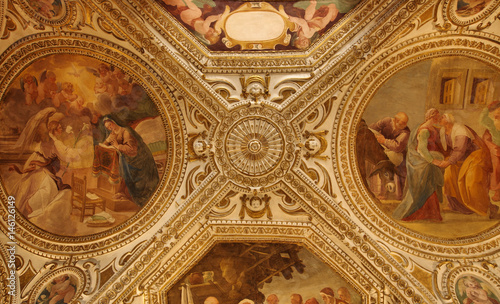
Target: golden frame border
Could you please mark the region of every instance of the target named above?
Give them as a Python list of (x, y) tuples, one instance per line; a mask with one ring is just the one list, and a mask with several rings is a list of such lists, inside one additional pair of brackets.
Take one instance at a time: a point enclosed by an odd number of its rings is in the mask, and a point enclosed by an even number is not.
[[(421, 42), (416, 39), (395, 45), (390, 51), (374, 58), (373, 62), (360, 71), (359, 75), (349, 87), (347, 93), (341, 101), (335, 119), (340, 125), (332, 131), (332, 156), (336, 179), (350, 207), (364, 224), (385, 241), (398, 248), (416, 255), (433, 259), (440, 255), (444, 255), (448, 258), (459, 258), (464, 255), (479, 254), (484, 255), (500, 244), (500, 224), (493, 228), (486, 231), (475, 237), (467, 237), (456, 239), (442, 239), (426, 236), (401, 226), (394, 220), (376, 208), (376, 204), (363, 185), (357, 166), (357, 161), (355, 157), (355, 143), (356, 127), (360, 120), (364, 109), (372, 96), (382, 84), (398, 71), (414, 63), (435, 57), (446, 56), (464, 56), (488, 63), (500, 70), (500, 61), (498, 57), (498, 48), (491, 41), (481, 37), (481, 43), (466, 39), (461, 39), (450, 36), (437, 34)], [(342, 177), (338, 172), (343, 172)], [(486, 239), (490, 241), (485, 244)], [(339, 143), (343, 144), (337, 147)]]
[[(287, 52), (279, 51), (245, 52), (235, 53), (228, 59), (225, 52), (211, 52), (187, 30), (178, 26), (178, 22), (173, 17), (166, 13), (166, 10), (153, 0), (143, 0), (137, 1), (127, 0), (137, 13), (143, 18), (161, 35), (187, 57), (185, 58), (204, 73), (243, 73), (243, 71), (254, 73), (261, 73), (277, 71), (300, 72), (310, 72), (316, 67), (326, 62), (348, 43), (367, 24), (387, 10), (402, 5), (397, 1), (387, 1), (379, 0), (362, 2), (350, 12), (323, 37), (321, 41), (316, 42), (306, 52), (298, 51)], [(428, 0), (412, 0), (404, 6), (405, 14), (401, 14), (404, 19), (413, 17), (412, 15), (420, 5), (426, 5)]]
[[(59, 236), (41, 230), (17, 213), (16, 237), (18, 245), (33, 253), (50, 258), (56, 258), (68, 255), (77, 255), (80, 259), (94, 256), (115, 250), (131, 242), (148, 230), (152, 224), (158, 221), (172, 203), (175, 195), (179, 190), (185, 171), (187, 163), (186, 157), (186, 131), (179, 105), (174, 102), (172, 92), (175, 86), (169, 83), (165, 76), (161, 76), (147, 63), (132, 53), (108, 41), (88, 35), (75, 34), (72, 38), (47, 34), (37, 36), (37, 38), (26, 43), (15, 43), (0, 56), (0, 61), (3, 65), (0, 69), (0, 92), (3, 96), (15, 77), (19, 75), (27, 65), (38, 58), (60, 53), (88, 56), (124, 69), (138, 83), (142, 86), (153, 101), (159, 111), (165, 130), (168, 152), (172, 157), (165, 167), (165, 172), (161, 179), (157, 189), (145, 207), (140, 210), (124, 223), (118, 226), (97, 234), (73, 237)], [(2, 202), (0, 209), (0, 215), (5, 218), (7, 213), (7, 196), (2, 184), (0, 188), (0, 195)], [(6, 233), (6, 227), (3, 223), (0, 228)], [(11, 53), (9, 49), (17, 49)]]

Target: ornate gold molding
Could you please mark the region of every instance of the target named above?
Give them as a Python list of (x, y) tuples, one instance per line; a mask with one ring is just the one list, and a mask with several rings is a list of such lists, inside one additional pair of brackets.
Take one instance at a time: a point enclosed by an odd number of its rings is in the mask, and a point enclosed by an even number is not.
[[(435, 293), (441, 301), (450, 301), (459, 302), (459, 298), (457, 294), (457, 287), (459, 280), (466, 278), (479, 278), (490, 284), (491, 287), (498, 289), (500, 286), (499, 274), (500, 274), (497, 264), (484, 260), (475, 262), (455, 261), (443, 261), (437, 264), (432, 274), (434, 290)], [(461, 288), (458, 288), (460, 290), (465, 291)]]
[(484, 7), (478, 11), (472, 10), (474, 13), (467, 14), (463, 16), (459, 15), (457, 9), (458, 1), (454, 0), (444, 0), (436, 9), (436, 25), (439, 30), (449, 30), (453, 28), (474, 28), (477, 30), (482, 30), (490, 26), (493, 22), (497, 21), (499, 15), (497, 11), (495, 16), (495, 11), (500, 7), (500, 3), (493, 1), (484, 1)]
[(52, 284), (51, 282), (58, 277), (65, 276), (69, 276), (78, 280), (77, 284), (74, 286), (75, 290), (75, 293), (71, 300), (77, 300), (86, 290), (88, 293), (88, 287), (90, 286), (89, 277), (86, 273), (78, 268), (69, 266), (70, 267), (64, 267), (58, 268), (54, 265), (46, 265), (48, 266), (43, 272), (40, 278), (35, 277), (37, 280), (35, 284), (30, 284), (30, 288), (27, 292), (27, 296), (23, 295), (20, 297), (26, 299), (28, 303), (36, 303), (40, 294), (48, 284)]
[(157, 32), (165, 38), (181, 52), (189, 61), (203, 72), (224, 73), (245, 73), (250, 70), (254, 73), (277, 72), (289, 72), (310, 71), (335, 55), (337, 51), (344, 47), (366, 25), (391, 7), (399, 5), (396, 1), (381, 1), (381, 0), (362, 2), (351, 12), (344, 17), (339, 24), (334, 26), (330, 34), (326, 35), (307, 52), (289, 52), (267, 51), (261, 53), (251, 54), (247, 52), (233, 52), (233, 58), (228, 58), (222, 54), (208, 51), (206, 47), (192, 37), (191, 33), (178, 24), (166, 10), (152, 0), (142, 0), (138, 2), (129, 0), (129, 4), (134, 8), (136, 14), (138, 14), (154, 27)]
[(55, 27), (59, 27), (69, 25), (71, 21), (75, 19), (76, 11), (76, 1), (60, 1), (60, 8), (57, 4), (58, 9), (56, 13), (53, 8), (51, 11), (47, 6), (42, 5), (39, 10), (35, 9), (34, 5), (38, 3), (32, 3), (26, 0), (20, 0), (19, 3), (22, 8), (30, 17), (44, 25)]

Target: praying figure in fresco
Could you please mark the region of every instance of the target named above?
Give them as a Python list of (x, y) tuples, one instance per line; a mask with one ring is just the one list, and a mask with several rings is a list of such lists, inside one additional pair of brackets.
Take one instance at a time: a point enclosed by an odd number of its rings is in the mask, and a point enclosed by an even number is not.
[(119, 154), (119, 161), (121, 181), (119, 192), (115, 195), (114, 199), (130, 199), (138, 205), (143, 206), (154, 192), (159, 181), (159, 177), (155, 162), (152, 153), (144, 142), (141, 136), (130, 127), (123, 127), (110, 118), (106, 117), (103, 121), (107, 132), (107, 137), (101, 145), (106, 148), (111, 148), (116, 150)]
[[(180, 19), (194, 31), (199, 34), (206, 40), (208, 44), (213, 44), (217, 43), (220, 39), (221, 32), (216, 30), (213, 26), (210, 26), (220, 18), (221, 14), (211, 15), (205, 18), (203, 16), (203, 11), (191, 0), (162, 0), (165, 4), (177, 7), (179, 14)], [(211, 2), (213, 8), (216, 4), (212, 1), (207, 1), (204, 3)], [(209, 4), (205, 4), (205, 6), (210, 6)]]

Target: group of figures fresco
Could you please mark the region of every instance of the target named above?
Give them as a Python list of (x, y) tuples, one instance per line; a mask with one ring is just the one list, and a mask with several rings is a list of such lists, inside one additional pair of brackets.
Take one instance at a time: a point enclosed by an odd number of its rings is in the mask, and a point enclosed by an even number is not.
[(307, 250), (295, 244), (261, 243), (222, 243), (217, 245), (178, 282), (170, 288), (167, 294), (169, 303), (185, 304), (189, 303), (200, 304), (216, 304), (220, 303), (235, 304), (276, 304), (280, 303), (301, 304), (330, 304), (361, 303), (361, 296), (347, 282)]
[[(406, 113), (400, 112), (393, 117), (387, 117), (368, 126), (377, 142), (369, 147), (380, 151), (381, 158), (373, 160), (376, 167), (370, 172), (371, 176), (386, 175), (394, 179), (394, 183), (371, 185), (372, 190), (377, 193), (380, 199), (387, 199), (388, 192), (396, 190), (396, 199), (403, 200), (393, 214), (394, 218), (405, 221), (422, 220), (441, 221), (440, 203), (445, 195), (451, 210), (466, 214), (474, 213), (495, 219), (499, 208), (491, 201), (500, 202), (500, 127), (500, 105), (500, 101), (495, 101), (482, 111), (479, 119), (486, 130), (482, 139), (472, 128), (456, 121), (451, 113), (442, 114), (434, 107), (426, 112), (424, 121), (417, 129), (412, 131), (407, 127), (408, 117)], [(490, 200), (489, 190), (495, 192)]]
[[(436, 97), (437, 103), (427, 102), (414, 102), (408, 98), (400, 104), (408, 102), (422, 117), (406, 111), (395, 112), (391, 117), (378, 117), (372, 112), (390, 108), (394, 110), (398, 105), (388, 103), (380, 109), (381, 104), (374, 104), (365, 112), (365, 116), (370, 122), (361, 121), (357, 133), (357, 156), (361, 175), (370, 191), (383, 203), (394, 203), (398, 204), (390, 213), (394, 219), (406, 222), (420, 221), (443, 222), (443, 212), (467, 215), (475, 214), (490, 220), (497, 220), (500, 198), (500, 101), (494, 98), (500, 91), (495, 75), (488, 80), (482, 76), (481, 81), (490, 81), (483, 95), (491, 96), (490, 100), (477, 96), (478, 90), (471, 89), (473, 96), (467, 96), (454, 104), (442, 104), (442, 98)], [(443, 91), (439, 85), (433, 89), (433, 83), (426, 83), (431, 79), (428, 75), (419, 79), (428, 90), (439, 94)], [(386, 88), (402, 86), (405, 75), (402, 71), (400, 82), (396, 76), (392, 78)], [(417, 85), (405, 92), (415, 100), (420, 97), (425, 100), (425, 89), (422, 96), (418, 96)], [(423, 62), (420, 68), (414, 68), (413, 73), (419, 73), (425, 68), (428, 74), (432, 62)], [(433, 63), (443, 71), (448, 67)], [(479, 81), (470, 80), (471, 88)], [(466, 88), (465, 82), (456, 87)], [(454, 63), (460, 65), (460, 59)], [(491, 71), (490, 75), (499, 73)], [(443, 78), (442, 82), (450, 80)]]
[[(8, 194), (16, 198), (16, 207), (23, 216), (39, 227), (49, 232), (64, 235), (79, 235), (99, 231), (78, 229), (76, 213), (85, 212), (85, 217), (96, 215), (95, 220), (102, 220), (101, 224), (112, 226), (129, 218), (131, 213), (123, 215), (118, 207), (110, 211), (110, 205), (90, 214), (88, 210), (75, 210), (72, 206), (73, 197), (72, 188), (73, 179), (86, 179), (87, 189), (98, 188), (98, 178), (105, 180), (114, 191), (108, 199), (118, 202), (129, 202), (135, 211), (144, 206), (156, 189), (160, 178), (158, 168), (162, 168), (162, 161), (157, 158), (165, 155), (165, 133), (156, 131), (164, 129), (158, 110), (143, 88), (120, 69), (88, 57), (72, 55), (52, 55), (32, 63), (12, 84), (3, 98), (0, 111), (0, 129), (2, 152), (1, 176)], [(96, 193), (87, 195), (87, 201), (98, 198)]]
[[(275, 49), (286, 50), (290, 50), (305, 49), (321, 36), (344, 15), (356, 6), (361, 0), (337, 0), (321, 1), (311, 0), (309, 1), (299, 1), (267, 2), (279, 11), (281, 5), (290, 22), (295, 23), (295, 28), (291, 33), (292, 37), (289, 45), (278, 45)], [(226, 34), (223, 30), (224, 26), (216, 24), (224, 14), (229, 14), (242, 6), (247, 2), (239, 1), (203, 0), (161, 0), (169, 12), (175, 17), (187, 28), (194, 33), (196, 37), (205, 43), (212, 50), (220, 51), (227, 50), (238, 50), (238, 46), (229, 48), (222, 43), (223, 38)], [(259, 23), (254, 25), (260, 27), (265, 27), (267, 24)]]

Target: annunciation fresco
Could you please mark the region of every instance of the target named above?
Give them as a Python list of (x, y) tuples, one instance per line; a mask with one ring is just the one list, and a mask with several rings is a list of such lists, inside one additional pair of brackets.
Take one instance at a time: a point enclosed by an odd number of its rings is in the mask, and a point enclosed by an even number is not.
[(14, 199), (19, 213), (37, 227), (54, 234), (69, 236), (94, 234), (121, 224), (146, 205), (158, 186), (166, 161), (166, 138), (165, 129), (157, 108), (142, 86), (137, 83), (122, 69), (89, 57), (77, 55), (59, 54), (37, 59), (14, 79), (2, 99), (0, 109), (0, 160), (0, 175), (6, 193)]
[(261, 50), (265, 49), (274, 50), (299, 50), (306, 49), (360, 2), (360, 0), (286, 1), (250, 2), (240, 1), (204, 0), (158, 0), (184, 27), (190, 31), (211, 50), (216, 51)]
[(254, 243), (222, 243), (217, 245), (178, 282), (170, 288), (167, 294), (168, 303), (179, 304), (210, 304), (225, 303), (229, 304), (258, 303), (276, 304), (280, 303), (307, 304), (361, 303), (361, 296), (346, 281), (306, 249), (294, 244)]
[(357, 131), (357, 155), (360, 174), (381, 210), (404, 226), (423, 234), (436, 237), (451, 238), (472, 236), (498, 224), (500, 200), (500, 75), (498, 71), (484, 63), (463, 57), (444, 57), (420, 62), (398, 72), (382, 85), (367, 105)]

